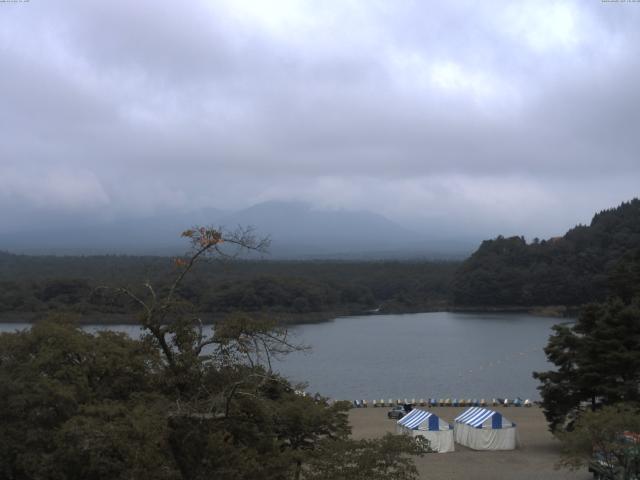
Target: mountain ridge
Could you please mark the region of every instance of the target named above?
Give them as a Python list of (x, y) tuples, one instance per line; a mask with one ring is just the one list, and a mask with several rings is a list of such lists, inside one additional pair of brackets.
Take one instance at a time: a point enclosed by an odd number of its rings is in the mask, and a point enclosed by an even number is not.
[(635, 198), (616, 207), (597, 212), (588, 226), (579, 225), (567, 231), (564, 236), (541, 241), (537, 239), (528, 244), (523, 237), (498, 237), (484, 242), (458, 269), (452, 285), (453, 304), (463, 306), (475, 305), (490, 306), (566, 305), (577, 306), (594, 301), (602, 301), (608, 296), (619, 292), (617, 277), (632, 278), (634, 274), (626, 270), (640, 250), (640, 200)]
[(96, 222), (79, 225), (61, 225), (54, 228), (50, 226), (0, 235), (0, 249), (23, 254), (86, 255), (119, 254), (142, 255), (175, 255), (184, 252), (185, 242), (179, 237), (182, 231), (197, 224), (233, 229), (239, 225), (255, 227), (256, 234), (272, 238), (270, 257), (276, 259), (353, 258), (459, 258), (471, 251), (471, 243), (451, 243), (414, 232), (380, 214), (364, 210), (334, 210), (314, 208), (309, 203), (290, 201), (266, 201), (234, 212), (215, 209), (199, 209), (189, 213), (169, 213), (141, 218), (131, 218), (108, 222)]

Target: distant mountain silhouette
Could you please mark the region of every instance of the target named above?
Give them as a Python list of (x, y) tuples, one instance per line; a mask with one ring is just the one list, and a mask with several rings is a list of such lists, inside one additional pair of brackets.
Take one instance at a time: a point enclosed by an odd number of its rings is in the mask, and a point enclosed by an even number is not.
[(31, 229), (13, 233), (0, 235), (0, 249), (18, 253), (67, 255), (86, 254), (135, 254), (174, 255), (184, 250), (186, 244), (180, 237), (181, 232), (195, 224), (216, 224), (225, 213), (214, 209), (205, 209), (185, 216), (176, 213), (137, 218), (130, 218), (104, 222), (88, 221), (73, 223), (62, 220), (55, 226), (35, 226)]
[(253, 226), (258, 236), (270, 236), (272, 241), (269, 257), (274, 258), (395, 258), (452, 256), (462, 257), (471, 250), (470, 245), (452, 245), (409, 230), (381, 215), (368, 211), (322, 210), (302, 202), (268, 201), (232, 213), (214, 209), (202, 209), (187, 213), (170, 213), (138, 219), (122, 219), (110, 222), (76, 225), (62, 224), (57, 227), (37, 228), (0, 236), (0, 250), (33, 254), (139, 254), (174, 255), (184, 251), (187, 245), (180, 237), (181, 232), (194, 225), (211, 225), (232, 230), (240, 226)]
[(269, 201), (259, 204), (232, 214), (222, 219), (222, 223), (227, 227), (238, 225), (253, 225), (258, 233), (267, 232), (272, 240), (272, 254), (276, 256), (286, 256), (339, 254), (403, 250), (423, 240), (419, 235), (404, 228), (381, 215), (365, 211), (327, 210), (318, 210), (305, 203)]

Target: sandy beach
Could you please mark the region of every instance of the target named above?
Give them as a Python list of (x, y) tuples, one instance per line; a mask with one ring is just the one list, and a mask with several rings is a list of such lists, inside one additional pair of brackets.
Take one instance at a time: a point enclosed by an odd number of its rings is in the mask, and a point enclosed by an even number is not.
[[(576, 472), (554, 469), (559, 457), (559, 444), (548, 431), (546, 422), (541, 409), (537, 407), (525, 408), (509, 408), (495, 408), (507, 418), (517, 424), (520, 446), (517, 450), (493, 452), (472, 450), (456, 444), (456, 452), (440, 454), (429, 454), (422, 458), (417, 458), (416, 463), (422, 479), (439, 480), (459, 479), (486, 480), (519, 479), (524, 480), (562, 479), (573, 480), (587, 480), (592, 478), (585, 467), (581, 470)], [(376, 438), (387, 432), (395, 432), (396, 421), (387, 419), (388, 408), (369, 408), (363, 409), (352, 409), (349, 416), (354, 438)], [(451, 422), (465, 408), (438, 407), (429, 409), (445, 420)]]

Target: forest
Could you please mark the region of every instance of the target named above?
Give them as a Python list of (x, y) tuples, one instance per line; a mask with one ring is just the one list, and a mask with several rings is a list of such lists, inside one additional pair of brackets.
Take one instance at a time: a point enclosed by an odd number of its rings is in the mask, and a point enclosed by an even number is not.
[(628, 289), (634, 289), (638, 282), (637, 260), (640, 256), (640, 200), (634, 199), (617, 207), (597, 213), (588, 226), (578, 225), (563, 236), (544, 240), (534, 239), (529, 243), (522, 237), (500, 237), (483, 242), (477, 251), (460, 266), (451, 285), (451, 299), (455, 305), (490, 306), (511, 306), (554, 305), (579, 306), (595, 301), (602, 301), (626, 284)]
[(431, 451), (428, 442), (388, 434), (380, 438), (365, 440), (352, 439), (348, 418), (349, 402), (330, 402), (320, 395), (301, 395), (299, 387), (272, 370), (272, 360), (307, 347), (292, 342), (285, 327), (241, 313), (222, 319), (211, 334), (206, 334), (188, 302), (177, 294), (183, 283), (208, 254), (216, 255), (219, 243), (235, 242), (255, 251), (261, 247), (248, 237), (225, 237), (217, 230), (205, 229), (188, 235), (196, 250), (178, 262), (166, 289), (147, 283), (144, 296), (123, 286), (119, 291), (136, 302), (142, 334), (139, 339), (109, 330), (92, 334), (81, 329), (69, 316), (60, 312), (30, 328), (0, 335), (0, 479), (98, 480), (103, 479), (205, 480), (213, 478), (245, 480), (417, 480), (418, 472), (413, 459)]
[[(577, 308), (594, 301), (603, 301), (614, 293), (624, 292), (631, 299), (640, 284), (640, 200), (634, 199), (617, 207), (597, 213), (589, 225), (578, 225), (561, 237), (528, 242), (522, 237), (487, 239), (465, 262), (416, 260), (393, 261), (290, 261), (227, 259), (212, 259), (198, 265), (177, 292), (180, 298), (193, 304), (204, 318), (212, 321), (235, 310), (275, 316), (281, 323), (322, 321), (338, 316), (372, 312), (397, 313), (454, 309), (488, 309), (529, 308), (533, 306), (565, 306)], [(160, 285), (176, 271), (175, 259), (151, 256), (29, 256), (0, 252), (0, 317), (6, 321), (38, 320), (53, 311), (79, 314), (83, 321), (100, 323), (135, 321), (130, 314), (137, 309), (131, 299), (116, 293), (117, 288), (141, 289), (146, 281)]]
[[(448, 302), (449, 286), (458, 263), (453, 262), (403, 261), (359, 262), (337, 261), (281, 261), (236, 259), (231, 261), (210, 260), (199, 265), (178, 292), (181, 298), (194, 304), (205, 317), (221, 315), (237, 310), (277, 314), (280, 321), (319, 321), (338, 315), (365, 313), (372, 310), (395, 313), (442, 309)], [(0, 253), (0, 314), (14, 318), (39, 318), (51, 311), (77, 313), (92, 321), (109, 321), (109, 317), (118, 316), (118, 320), (136, 309), (131, 300), (114, 292), (115, 287), (140, 288), (146, 280), (161, 284), (176, 268), (171, 259), (164, 257), (116, 256), (65, 257), (45, 256), (37, 257)]]

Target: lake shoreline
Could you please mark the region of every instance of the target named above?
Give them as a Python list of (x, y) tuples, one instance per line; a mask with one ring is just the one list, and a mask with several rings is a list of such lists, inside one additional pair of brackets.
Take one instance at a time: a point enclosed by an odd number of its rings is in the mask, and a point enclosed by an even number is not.
[[(279, 359), (277, 370), (294, 383), (306, 382), (305, 391), (336, 399), (388, 399), (396, 395), (411, 398), (429, 397), (458, 398), (521, 398), (538, 399), (537, 384), (531, 376), (531, 371), (545, 371), (549, 368), (543, 349), (553, 326), (561, 321), (554, 318), (537, 317), (526, 314), (429, 313), (340, 317), (334, 321), (289, 326), (290, 337), (295, 344), (311, 346), (312, 350), (300, 351)], [(127, 319), (111, 316), (112, 324), (77, 324), (90, 333), (106, 330), (119, 331), (137, 339), (142, 332), (140, 324), (123, 322)], [(0, 324), (0, 331), (7, 332), (32, 328), (23, 316), (21, 322)], [(206, 335), (211, 334), (211, 326), (206, 326)]]
[[(445, 306), (441, 304), (431, 307), (423, 305), (419, 308), (386, 309), (382, 308), (378, 310), (328, 311), (299, 313), (287, 312), (242, 312), (264, 318), (273, 318), (283, 325), (299, 325), (329, 322), (342, 317), (361, 316), (394, 315), (425, 313), (479, 313), (512, 314), (516, 313), (555, 318), (574, 318), (578, 316), (580, 308), (575, 306), (569, 307), (560, 305), (546, 306)], [(23, 323), (32, 324), (44, 320), (51, 315), (68, 315), (81, 325), (136, 325), (140, 323), (137, 319), (137, 314), (114, 313), (110, 314), (96, 313), (90, 313), (84, 314), (75, 312), (55, 311), (53, 312), (10, 312), (0, 313), (0, 323), (15, 324)], [(204, 324), (211, 325), (216, 323), (232, 313), (230, 312), (222, 313), (199, 313)]]
[(537, 316), (559, 318), (573, 318), (578, 316), (582, 307), (578, 306), (552, 305), (544, 306), (536, 306), (453, 306), (445, 311), (456, 313), (523, 313)]

